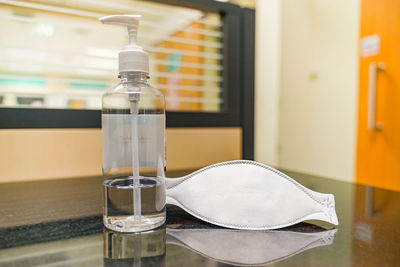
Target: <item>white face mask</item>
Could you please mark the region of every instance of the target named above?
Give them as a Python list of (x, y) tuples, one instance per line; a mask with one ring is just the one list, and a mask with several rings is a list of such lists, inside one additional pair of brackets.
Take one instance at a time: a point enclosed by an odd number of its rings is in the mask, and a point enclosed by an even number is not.
[(220, 226), (237, 229), (260, 230), (278, 229), (299, 223), (306, 220), (322, 220), (338, 226), (338, 221), (335, 209), (334, 195), (315, 192), (301, 185), (286, 175), (273, 168), (253, 161), (239, 160), (219, 163), (209, 166), (181, 178), (166, 178), (167, 195), (166, 199), (168, 204), (172, 204), (180, 207), (192, 215), (204, 221)]
[(172, 244), (182, 246), (201, 254), (216, 261), (236, 265), (262, 265), (280, 261), (312, 248), (332, 244), (337, 229), (307, 233), (292, 231), (253, 231), (222, 229), (175, 229), (167, 228), (167, 244)]

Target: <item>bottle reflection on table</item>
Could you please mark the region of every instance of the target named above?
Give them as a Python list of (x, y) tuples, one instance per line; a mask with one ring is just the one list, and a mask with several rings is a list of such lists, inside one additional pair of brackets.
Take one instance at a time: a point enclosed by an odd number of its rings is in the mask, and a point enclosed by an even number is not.
[(121, 233), (112, 231), (104, 228), (104, 266), (161, 266), (165, 266), (166, 240), (166, 230), (165, 225), (149, 231), (134, 233)]

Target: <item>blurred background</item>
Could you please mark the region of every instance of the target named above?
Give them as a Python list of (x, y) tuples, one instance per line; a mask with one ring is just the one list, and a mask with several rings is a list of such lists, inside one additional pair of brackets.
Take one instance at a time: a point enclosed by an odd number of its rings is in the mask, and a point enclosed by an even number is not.
[(2, 61), (0, 66), (2, 73), (0, 80), (2, 97), (1, 102), (2, 107), (26, 107), (88, 109), (101, 109), (101, 95), (119, 81), (116, 72), (118, 68), (118, 51), (127, 44), (126, 28), (103, 27), (97, 19), (104, 14), (139, 13), (143, 15), (138, 38), (140, 43), (150, 55), (150, 71), (152, 75), (152, 83), (167, 96), (168, 110), (191, 111), (219, 111), (223, 101), (219, 96), (221, 79), (220, 74), (222, 23), (219, 15), (215, 13), (205, 13), (199, 10), (143, 1), (88, 1), (7, 1), (1, 8), (0, 18), (2, 27), (1, 52)]
[(101, 175), (101, 140), (100, 119), (101, 95), (118, 81), (117, 54), (128, 40), (123, 28), (100, 25), (97, 19), (106, 14), (143, 14), (138, 41), (150, 55), (150, 83), (165, 94), (167, 103), (167, 170), (192, 170), (216, 162), (243, 158), (256, 160), (284, 170), (400, 190), (400, 53), (398, 47), (400, 39), (400, 5), (397, 1), (347, 0), (330, 1), (310, 0), (257, 0), (215, 1), (211, 0), (179, 1), (99, 0), (61, 1), (57, 0), (27, 1), (0, 0), (0, 182), (19, 181)]

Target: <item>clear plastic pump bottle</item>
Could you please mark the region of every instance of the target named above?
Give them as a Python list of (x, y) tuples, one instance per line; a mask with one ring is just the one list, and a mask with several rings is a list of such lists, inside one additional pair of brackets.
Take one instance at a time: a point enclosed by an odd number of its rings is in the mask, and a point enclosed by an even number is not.
[(121, 82), (106, 92), (102, 99), (102, 132), (103, 154), (103, 181), (105, 193), (104, 200), (104, 213), (103, 220), (106, 227), (112, 230), (122, 232), (134, 232), (143, 231), (155, 228), (161, 225), (165, 222), (165, 133), (165, 102), (163, 94), (148, 84), (148, 57), (146, 52), (136, 45), (136, 35), (140, 16), (134, 15), (114, 15), (101, 18), (100, 21), (106, 24), (113, 24), (128, 27), (130, 43), (125, 49), (119, 53), (119, 69)]

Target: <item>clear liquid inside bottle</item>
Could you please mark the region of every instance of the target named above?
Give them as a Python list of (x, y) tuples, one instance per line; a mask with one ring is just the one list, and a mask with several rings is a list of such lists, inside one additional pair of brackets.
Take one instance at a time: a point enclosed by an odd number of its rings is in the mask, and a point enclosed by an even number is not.
[(122, 82), (109, 90), (102, 98), (103, 105), (102, 120), (103, 155), (104, 213), (103, 220), (106, 227), (112, 230), (122, 232), (132, 232), (143, 231), (155, 228), (161, 225), (165, 222), (165, 122), (165, 107), (164, 96), (158, 91), (147, 83), (147, 78), (145, 73), (130, 72), (121, 74)]

